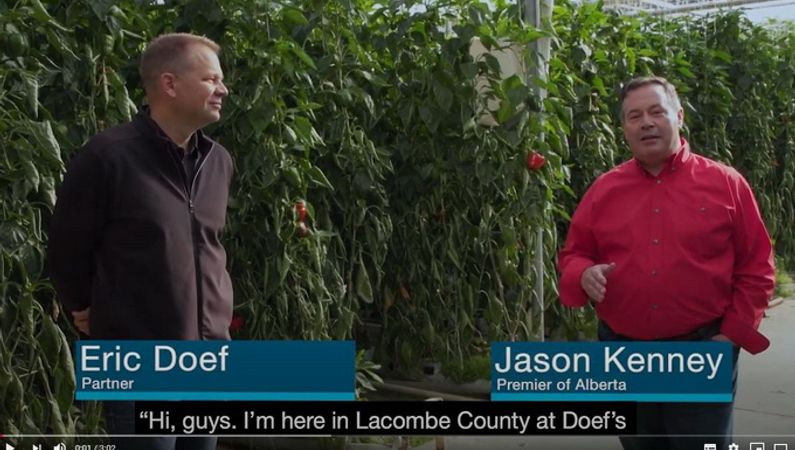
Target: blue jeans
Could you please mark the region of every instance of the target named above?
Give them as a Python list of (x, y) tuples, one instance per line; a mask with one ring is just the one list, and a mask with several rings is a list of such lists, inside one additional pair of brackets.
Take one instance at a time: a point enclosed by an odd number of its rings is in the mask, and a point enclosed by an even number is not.
[[(733, 431), (733, 401), (729, 403), (678, 403), (638, 402), (637, 407), (637, 436), (621, 436), (620, 440), (625, 450), (686, 450), (703, 449), (705, 443), (714, 443), (718, 449), (727, 449), (731, 442)], [(600, 320), (597, 332), (600, 341), (625, 341), (629, 339), (616, 333)], [(737, 366), (739, 347), (735, 346), (733, 353), (733, 391), (736, 395), (736, 386), (738, 371)], [(709, 340), (720, 331), (716, 328), (708, 328), (699, 333), (701, 340)]]
[(117, 436), (121, 435), (131, 435), (135, 433), (135, 402), (129, 401), (104, 401), (103, 410), (106, 422), (106, 430), (110, 437), (110, 442), (116, 446), (114, 450), (216, 450), (217, 437), (167, 436)]

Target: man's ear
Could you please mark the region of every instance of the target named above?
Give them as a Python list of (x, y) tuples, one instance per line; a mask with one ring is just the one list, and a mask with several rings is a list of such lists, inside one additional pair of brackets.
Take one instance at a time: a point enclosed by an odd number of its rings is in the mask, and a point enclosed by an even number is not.
[(176, 75), (173, 73), (165, 72), (160, 75), (158, 79), (158, 83), (162, 92), (167, 96), (172, 98), (176, 96), (176, 91), (175, 87), (176, 81)]
[(677, 117), (678, 127), (681, 128), (683, 127), (684, 113), (683, 108), (680, 107), (677, 112)]

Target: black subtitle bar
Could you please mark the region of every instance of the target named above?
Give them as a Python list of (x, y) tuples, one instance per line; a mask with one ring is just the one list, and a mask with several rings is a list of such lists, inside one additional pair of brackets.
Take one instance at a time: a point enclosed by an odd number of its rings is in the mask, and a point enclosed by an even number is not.
[(136, 402), (136, 432), (140, 434), (173, 435), (414, 435), (623, 435), (636, 434), (635, 412), (636, 404), (631, 402), (520, 402), (376, 401), (350, 402), (323, 401), (317, 402), (273, 402), (208, 401), (204, 402)]

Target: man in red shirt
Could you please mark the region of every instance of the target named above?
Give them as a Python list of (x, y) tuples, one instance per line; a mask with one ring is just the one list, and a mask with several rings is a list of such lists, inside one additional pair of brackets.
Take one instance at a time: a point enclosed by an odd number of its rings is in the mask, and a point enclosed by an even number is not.
[[(769, 342), (757, 329), (774, 287), (774, 265), (771, 243), (748, 182), (734, 169), (691, 152), (688, 142), (679, 135), (684, 116), (675, 88), (664, 78), (646, 77), (631, 80), (621, 92), (621, 121), (633, 158), (598, 177), (583, 197), (573, 217), (564, 247), (559, 256), (561, 304), (572, 307), (586, 306), (590, 298), (599, 317), (599, 340), (716, 340), (734, 343), (735, 359), (740, 347), (755, 355), (769, 347)], [(715, 435), (714, 439), (621, 438), (625, 449), (701, 448), (699, 442), (715, 442), (718, 448), (727, 448), (732, 432), (732, 403), (711, 404), (640, 403), (638, 410), (638, 435)]]

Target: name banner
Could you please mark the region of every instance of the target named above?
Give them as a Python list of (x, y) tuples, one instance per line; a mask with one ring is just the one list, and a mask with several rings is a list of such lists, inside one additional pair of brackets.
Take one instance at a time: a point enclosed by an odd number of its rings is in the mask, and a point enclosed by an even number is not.
[(734, 366), (731, 343), (723, 342), (700, 341), (696, 342), (496, 342), (491, 345), (491, 400), (556, 401), (627, 401), (650, 402), (731, 402), (733, 397), (732, 377)]
[(127, 341), (79, 341), (75, 343), (77, 400), (346, 400), (355, 400), (355, 343), (351, 341)]

